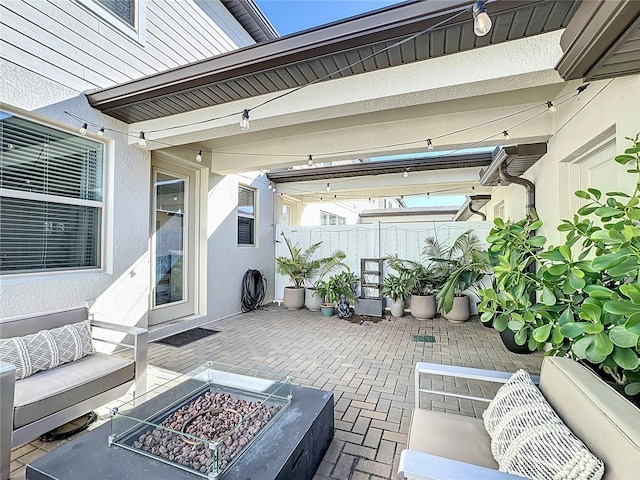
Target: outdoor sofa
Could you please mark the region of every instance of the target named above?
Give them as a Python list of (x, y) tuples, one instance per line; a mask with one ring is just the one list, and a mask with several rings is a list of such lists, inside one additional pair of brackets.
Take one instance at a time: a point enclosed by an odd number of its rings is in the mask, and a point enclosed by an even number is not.
[[(146, 378), (148, 333), (146, 329), (94, 321), (90, 321), (86, 307), (13, 318), (0, 319), (0, 341), (4, 362), (0, 360), (0, 480), (9, 478), (11, 449), (32, 440), (45, 433), (125, 395), (130, 387), (135, 383), (135, 394), (140, 395), (146, 391)], [(134, 349), (133, 359), (96, 352), (93, 346), (93, 339)], [(35, 373), (36, 368), (47, 363), (50, 367), (70, 357), (77, 359)], [(116, 336), (125, 338), (111, 339), (109, 331), (119, 332)], [(33, 374), (17, 380), (16, 376), (24, 376), (34, 370)], [(14, 359), (15, 365), (8, 362), (8, 358)], [(55, 347), (48, 346), (55, 342)]]
[[(522, 476), (498, 471), (499, 465), (494, 456), (494, 451), (503, 454), (525, 435), (531, 438), (560, 427), (556, 425), (542, 427), (535, 424), (536, 413), (546, 407), (529, 406), (517, 396), (528, 389), (517, 386), (501, 398), (502, 411), (493, 409), (492, 413), (500, 412), (500, 417), (493, 417), (493, 444), (483, 419), (419, 408), (421, 392), (425, 392), (479, 400), (471, 395), (463, 395), (426, 388), (427, 375), (436, 375), (443, 380), (442, 384), (455, 385), (467, 379), (505, 383), (513, 376), (509, 373), (426, 363), (417, 363), (415, 371), (416, 390), (415, 395), (416, 407), (413, 412), (407, 447), (401, 454), (397, 479), (441, 480), (446, 479), (493, 480), (522, 479)], [(571, 431), (604, 465), (604, 480), (628, 480), (640, 478), (640, 410), (585, 366), (568, 358), (544, 357), (540, 377), (531, 377), (548, 403), (547, 413), (555, 412)], [(553, 441), (541, 436), (538, 445), (543, 454), (517, 445), (516, 456), (509, 460), (516, 466), (528, 465), (525, 469), (556, 461), (563, 455), (552, 450)], [(509, 413), (519, 407), (525, 414), (519, 431), (509, 431), (509, 421), (512, 426), (518, 415)], [(577, 475), (570, 466), (555, 478), (585, 478)], [(506, 420), (508, 424), (500, 430), (495, 424)], [(496, 395), (498, 399), (507, 388), (503, 386)], [(491, 402), (484, 415), (485, 419), (492, 408)], [(573, 466), (577, 469), (585, 466), (589, 460), (584, 460), (584, 464)], [(497, 433), (503, 434), (502, 438), (495, 438)], [(586, 478), (599, 478), (597, 474)], [(534, 430), (526, 430), (533, 424)]]

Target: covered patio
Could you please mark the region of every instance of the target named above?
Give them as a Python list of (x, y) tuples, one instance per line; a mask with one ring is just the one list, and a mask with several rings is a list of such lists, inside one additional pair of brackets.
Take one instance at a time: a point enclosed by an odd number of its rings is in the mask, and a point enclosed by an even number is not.
[[(179, 348), (157, 343), (149, 344), (150, 388), (167, 380), (172, 372), (185, 373), (209, 360), (253, 368), (274, 373), (291, 373), (294, 383), (333, 391), (335, 403), (335, 427), (334, 438), (314, 478), (318, 480), (331, 479), (375, 480), (391, 478), (396, 472), (400, 453), (406, 446), (410, 418), (414, 403), (414, 369), (416, 362), (429, 362), (513, 372), (522, 367), (533, 374), (539, 373), (543, 356), (540, 352), (527, 355), (517, 355), (506, 350), (496, 330), (483, 326), (476, 317), (463, 324), (453, 324), (440, 317), (430, 320), (418, 320), (408, 315), (401, 318), (384, 318), (377, 322), (353, 323), (306, 310), (290, 311), (275, 305), (268, 305), (255, 311), (206, 324), (205, 328), (219, 330), (217, 334)], [(23, 479), (25, 466), (65, 441), (45, 443), (38, 440), (15, 449), (12, 454), (11, 479)], [(483, 406), (467, 400), (444, 399), (433, 396), (426, 403), (431, 409), (480, 417)], [(476, 395), (484, 393), (489, 384), (463, 381), (454, 387), (461, 393)], [(434, 336), (435, 342), (417, 342), (412, 339), (413, 334)], [(95, 426), (107, 420), (108, 414), (104, 411)]]

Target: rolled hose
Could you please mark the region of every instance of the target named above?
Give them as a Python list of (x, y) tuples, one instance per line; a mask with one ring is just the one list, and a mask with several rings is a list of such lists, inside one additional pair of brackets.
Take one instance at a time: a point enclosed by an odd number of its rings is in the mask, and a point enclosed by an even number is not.
[(261, 272), (257, 270), (249, 269), (245, 274), (242, 281), (242, 295), (241, 306), (242, 312), (248, 312), (261, 306), (265, 297), (267, 286), (267, 281), (261, 273)]

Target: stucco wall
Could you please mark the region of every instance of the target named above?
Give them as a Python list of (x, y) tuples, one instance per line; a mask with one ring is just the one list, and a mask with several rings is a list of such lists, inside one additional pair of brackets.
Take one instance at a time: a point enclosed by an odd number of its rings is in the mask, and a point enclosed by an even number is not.
[[(539, 232), (548, 237), (550, 244), (556, 244), (564, 237), (556, 229), (562, 218), (569, 218), (574, 214), (576, 203), (573, 192), (577, 183), (578, 164), (586, 154), (598, 148), (609, 139), (615, 143), (615, 154), (621, 154), (631, 143), (624, 137), (634, 137), (640, 130), (640, 74), (609, 80), (592, 82), (588, 89), (577, 97), (560, 106), (553, 118), (553, 134), (548, 143), (548, 153), (523, 175), (536, 184), (536, 202), (538, 214), (545, 223)], [(525, 215), (525, 189), (517, 184), (506, 187), (495, 187), (492, 193), (492, 200), (483, 208), (489, 220), (494, 219), (494, 207), (504, 200), (506, 219), (519, 220)], [(610, 169), (603, 171), (608, 184), (614, 183), (620, 189), (627, 190), (631, 189), (628, 173), (611, 158)], [(568, 84), (564, 93), (573, 90), (577, 84)], [(593, 182), (604, 181), (595, 178)]]
[[(0, 280), (0, 317), (4, 317), (65, 308), (90, 305), (97, 319), (106, 320), (131, 325), (146, 325), (147, 319), (149, 283), (150, 279), (148, 250), (149, 242), (149, 211), (150, 153), (129, 145), (116, 134), (106, 133), (104, 139), (107, 143), (105, 201), (107, 215), (106, 224), (107, 231), (106, 250), (108, 257), (103, 273), (57, 273), (5, 276)], [(70, 111), (90, 121), (108, 128), (123, 130), (125, 125), (92, 109), (84, 96), (44, 77), (12, 64), (3, 64), (2, 72), (10, 71), (11, 84), (3, 87), (3, 97), (10, 101), (12, 106), (33, 112), (32, 118), (42, 120), (54, 127), (76, 131), (80, 125), (63, 112)], [(96, 140), (100, 139), (91, 131), (86, 134)]]

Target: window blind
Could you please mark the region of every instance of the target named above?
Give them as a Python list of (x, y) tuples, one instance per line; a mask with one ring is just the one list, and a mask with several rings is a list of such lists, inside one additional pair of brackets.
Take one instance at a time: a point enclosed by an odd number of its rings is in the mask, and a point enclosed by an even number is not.
[(255, 241), (255, 190), (241, 186), (239, 186), (238, 193), (238, 245), (254, 245)]
[(135, 8), (136, 0), (96, 0), (96, 1), (118, 17), (133, 27), (135, 27)]
[(103, 144), (1, 112), (0, 115), (0, 274), (57, 270), (99, 268), (101, 256), (101, 233), (103, 205)]

